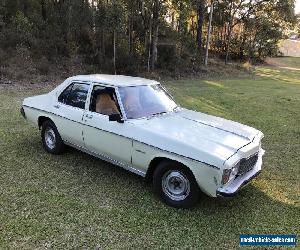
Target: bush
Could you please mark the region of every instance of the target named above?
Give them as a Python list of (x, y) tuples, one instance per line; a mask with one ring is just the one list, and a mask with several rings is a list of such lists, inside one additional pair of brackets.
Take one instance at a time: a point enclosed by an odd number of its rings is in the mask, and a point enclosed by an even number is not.
[(175, 70), (176, 60), (176, 46), (173, 44), (160, 44), (158, 47), (158, 58), (157, 67), (161, 69), (165, 69), (170, 71), (174, 71)]
[(6, 48), (9, 47), (15, 47), (19, 45), (30, 48), (31, 46), (34, 35), (33, 37), (33, 29), (34, 31), (33, 25), (23, 13), (19, 11), (12, 19), (8, 26), (5, 28), (3, 28), (2, 35), (0, 36), (0, 40), (2, 47)]
[(139, 69), (139, 58), (138, 56), (133, 54), (129, 55), (128, 54), (120, 51), (116, 63), (116, 69), (118, 74), (123, 74), (134, 75), (138, 73)]
[(8, 66), (9, 62), (9, 58), (10, 58), (9, 54), (5, 51), (1, 49), (0, 50), (0, 67), (4, 67)]
[(40, 74), (45, 75), (49, 73), (50, 69), (50, 63), (46, 57), (42, 57), (39, 61), (36, 67)]

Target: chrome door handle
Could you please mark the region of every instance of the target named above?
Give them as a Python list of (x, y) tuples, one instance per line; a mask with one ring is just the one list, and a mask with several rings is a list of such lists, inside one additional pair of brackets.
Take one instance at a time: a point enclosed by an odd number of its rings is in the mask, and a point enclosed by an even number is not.
[(54, 105), (54, 108), (59, 109), (61, 107), (58, 105)]

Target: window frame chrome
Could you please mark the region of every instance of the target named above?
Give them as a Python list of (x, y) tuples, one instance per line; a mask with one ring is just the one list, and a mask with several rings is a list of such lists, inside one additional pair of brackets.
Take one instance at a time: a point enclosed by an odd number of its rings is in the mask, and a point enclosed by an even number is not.
[[(67, 107), (68, 107), (85, 111), (91, 88), (91, 83), (88, 81), (80, 81), (74, 80), (76, 81), (70, 81), (63, 89), (58, 92), (57, 91), (56, 101), (58, 104), (63, 105)], [(67, 104), (59, 101), (59, 98), (64, 91), (72, 85), (74, 85), (75, 84), (83, 84), (88, 86), (88, 91), (86, 97), (85, 104), (83, 109), (79, 107), (77, 107), (70, 105)]]
[(119, 105), (122, 117), (122, 120), (125, 121), (127, 120), (127, 117), (122, 103), (120, 97), (119, 91), (117, 86), (115, 86), (108, 84), (97, 82), (91, 82), (91, 86), (90, 91), (88, 98), (88, 100), (86, 108), (86, 112), (90, 112), (94, 114), (99, 114), (106, 117), (110, 117), (108, 115), (102, 114), (95, 112), (94, 112), (90, 110), (90, 106), (92, 94), (92, 92), (95, 86), (100, 86), (105, 88), (108, 87), (112, 88), (116, 91), (115, 92), (117, 99), (117, 104)]

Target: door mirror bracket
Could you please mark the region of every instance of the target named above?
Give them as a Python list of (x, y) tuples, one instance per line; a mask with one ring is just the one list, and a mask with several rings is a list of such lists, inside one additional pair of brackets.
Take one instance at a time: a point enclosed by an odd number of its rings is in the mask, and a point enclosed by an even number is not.
[(124, 119), (123, 121), (122, 118), (120, 114), (113, 114), (109, 115), (109, 121), (117, 121), (119, 123), (124, 123)]

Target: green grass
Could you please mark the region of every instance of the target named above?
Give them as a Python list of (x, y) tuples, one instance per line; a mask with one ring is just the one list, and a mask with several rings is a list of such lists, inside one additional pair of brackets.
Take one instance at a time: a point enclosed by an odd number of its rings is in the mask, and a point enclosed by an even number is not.
[[(255, 75), (236, 79), (187, 80), (175, 81), (166, 83), (180, 104), (188, 108), (238, 121), (263, 131), (265, 135), (263, 146), (266, 150), (263, 173), (255, 180), (241, 191), (238, 196), (230, 200), (219, 200), (203, 196), (195, 208), (188, 210), (174, 209), (163, 204), (152, 193), (151, 186), (145, 183), (143, 179), (119, 168), (75, 150), (69, 149), (64, 155), (56, 156), (48, 154), (42, 149), (39, 131), (28, 125), (19, 114), (19, 108), (24, 97), (48, 91), (50, 87), (33, 90), (15, 90), (11, 88), (0, 88), (0, 249), (60, 248), (65, 249), (78, 248), (125, 249), (170, 248), (187, 249), (214, 248), (233, 249), (239, 247), (239, 233), (299, 233), (300, 217), (299, 197), (300, 127), (300, 71), (273, 67), (256, 67)], [(299, 65), (300, 59), (296, 63), (288, 66), (293, 68)]]
[(300, 58), (292, 57), (282, 57), (278, 58), (271, 58), (266, 61), (270, 61), (271, 65), (281, 66), (284, 67), (288, 67), (300, 70)]

